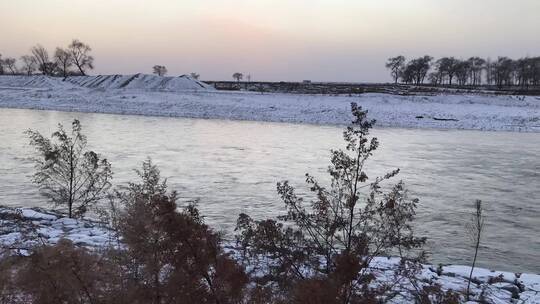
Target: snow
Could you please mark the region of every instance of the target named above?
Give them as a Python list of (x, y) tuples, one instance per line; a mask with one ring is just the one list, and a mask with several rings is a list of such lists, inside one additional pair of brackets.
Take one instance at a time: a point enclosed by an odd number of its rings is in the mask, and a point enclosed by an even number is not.
[[(62, 238), (68, 239), (80, 246), (98, 249), (112, 244), (113, 237), (111, 231), (95, 220), (89, 219), (71, 219), (57, 213), (37, 208), (18, 208), (0, 207), (0, 247), (9, 248), (14, 252), (19, 254), (28, 255), (30, 246), (39, 242), (47, 244), (55, 244)], [(515, 273), (495, 271), (476, 267), (473, 274), (474, 280), (470, 287), (476, 298), (483, 292), (489, 303), (540, 303), (540, 275)], [(419, 278), (421, 282), (434, 282), (440, 284), (443, 290), (466, 291), (470, 267), (466, 266), (452, 265), (443, 266), (439, 271), (435, 265), (423, 265)], [(369, 265), (375, 269), (377, 279), (382, 280), (392, 280), (395, 269), (400, 261), (398, 257), (378, 257)], [(413, 287), (405, 285), (403, 290), (393, 303), (401, 303), (413, 301), (405, 290)], [(227, 246), (228, 250), (235, 255), (239, 254), (233, 247)], [(519, 295), (519, 301), (512, 299), (512, 291)], [(28, 238), (30, 232), (35, 234)]]
[(32, 209), (21, 209), (22, 217), (30, 219), (47, 220), (54, 220), (58, 218), (55, 215), (43, 213), (37, 211)]
[(79, 245), (92, 248), (97, 248), (109, 245), (112, 239), (112, 234), (110, 230), (100, 223), (92, 219), (86, 219), (78, 220), (68, 218), (60, 214), (38, 208), (18, 208), (0, 207), (0, 247), (5, 246), (15, 249), (26, 249), (41, 242), (48, 244), (55, 244), (62, 238), (68, 239)]
[(64, 82), (60, 79), (42, 75), (36, 75), (31, 77), (27, 76), (0, 76), (0, 91), (2, 88), (32, 88), (63, 89), (67, 89), (73, 87), (73, 85)]
[(377, 120), (377, 127), (459, 129), (503, 131), (540, 132), (540, 96), (513, 96), (446, 94), (427, 96), (403, 96), (387, 94), (363, 94), (355, 96), (337, 96), (217, 91), (205, 84), (186, 76), (174, 77), (162, 77), (151, 75), (137, 74), (131, 75), (86, 76), (69, 77), (65, 80), (43, 76), (0, 76), (0, 107), (120, 114), (263, 121), (320, 124), (347, 124), (350, 120), (350, 102), (356, 102), (370, 112), (369, 116)]
[(80, 76), (68, 77), (65, 81), (86, 88), (101, 89), (105, 90), (116, 89), (156, 90), (165, 91), (201, 90), (200, 89), (208, 90), (212, 89), (212, 87), (186, 75), (175, 77), (162, 77), (153, 75), (139, 74), (133, 75), (110, 75), (88, 76)]

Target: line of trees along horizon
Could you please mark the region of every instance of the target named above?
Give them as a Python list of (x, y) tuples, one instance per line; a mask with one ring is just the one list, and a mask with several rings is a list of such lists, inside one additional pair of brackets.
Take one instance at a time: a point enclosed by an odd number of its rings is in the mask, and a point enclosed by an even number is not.
[[(420, 85), (428, 83), (434, 85), (454, 85), (465, 86), (494, 85), (498, 87), (511, 86), (519, 86), (523, 88), (540, 86), (540, 56), (515, 59), (507, 57), (499, 57), (495, 60), (473, 57), (466, 59), (458, 59), (454, 57), (443, 57), (436, 60), (431, 56), (427, 55), (407, 61), (404, 56), (399, 55), (388, 59), (385, 65), (389, 70), (394, 83), (399, 83)], [(38, 44), (30, 48), (30, 54), (21, 56), (19, 60), (11, 57), (3, 58), (0, 53), (0, 75), (31, 75), (38, 71), (43, 75), (65, 77), (75, 75), (86, 75), (88, 70), (94, 69), (94, 58), (90, 55), (91, 47), (77, 39), (73, 39), (71, 43), (65, 48), (57, 47), (52, 57), (42, 45)], [(154, 66), (153, 73), (162, 76), (166, 74), (166, 68), (162, 66)], [(243, 77), (243, 73), (235, 73), (233, 77), (238, 83)], [(164, 71), (156, 72), (156, 67), (162, 67)]]
[(2, 58), (2, 54), (0, 54), (0, 75), (8, 74), (15, 75), (31, 75), (38, 71), (43, 75), (64, 77), (75, 75), (86, 75), (88, 70), (94, 69), (94, 58), (89, 54), (92, 50), (89, 45), (77, 39), (73, 39), (71, 43), (65, 48), (57, 47), (51, 58), (46, 48), (39, 44), (30, 48), (30, 54), (21, 56), (19, 61), (21, 65), (17, 66), (17, 59), (10, 57)]
[(458, 85), (462, 86), (469, 85), (473, 86), (486, 85), (496, 85), (497, 87), (512, 86), (519, 86), (523, 88), (527, 88), (531, 86), (540, 86), (540, 57), (527, 57), (516, 59), (502, 56), (494, 60), (477, 57), (471, 57), (467, 59), (458, 59), (454, 57), (443, 57), (436, 60), (431, 56), (427, 55), (407, 61), (404, 56), (399, 55), (388, 59), (385, 65), (390, 71), (391, 76), (395, 83), (415, 84), (418, 85), (428, 83), (435, 85)]

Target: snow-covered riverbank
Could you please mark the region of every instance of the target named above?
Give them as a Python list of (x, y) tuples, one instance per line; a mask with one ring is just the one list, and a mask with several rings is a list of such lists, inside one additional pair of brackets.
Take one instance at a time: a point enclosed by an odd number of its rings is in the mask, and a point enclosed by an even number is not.
[(41, 243), (48, 244), (55, 244), (62, 238), (68, 239), (78, 245), (90, 248), (95, 248), (107, 246), (111, 243), (112, 237), (111, 231), (99, 222), (91, 219), (79, 220), (68, 218), (58, 213), (38, 208), (13, 208), (0, 206), (0, 251), (2, 247), (17, 251), (21, 250), (24, 251), (28, 248)]
[[(62, 238), (69, 239), (78, 245), (90, 248), (97, 248), (110, 245), (112, 240), (110, 231), (98, 222), (89, 219), (83, 220), (68, 219), (60, 214), (40, 209), (0, 207), (0, 248), (15, 250), (22, 248), (25, 253), (31, 242), (24, 237), (24, 231), (32, 231), (40, 244), (55, 244)], [(540, 303), (540, 275), (494, 271), (477, 267), (474, 272), (474, 284), (472, 284), (473, 291), (477, 294), (483, 293), (487, 303)], [(439, 283), (444, 290), (462, 291), (466, 289), (470, 267), (466, 266), (448, 265), (441, 268), (433, 265), (424, 265), (421, 275), (421, 280)], [(376, 267), (379, 277), (383, 279), (399, 261), (397, 258), (380, 257), (372, 263)]]
[(252, 92), (229, 92), (213, 90), (188, 78), (163, 80), (150, 75), (117, 76), (106, 77), (99, 76), (86, 79), (78, 77), (63, 81), (59, 78), (51, 78), (43, 76), (24, 77), (0, 76), (0, 107), (121, 114), (264, 121), (321, 124), (344, 124), (350, 121), (350, 103), (355, 102), (370, 111), (370, 116), (378, 121), (378, 126), (389, 127), (457, 129), (504, 131), (540, 132), (540, 97), (530, 96), (452, 95), (418, 96), (401, 96), (385, 94), (364, 94), (356, 96), (335, 96), (256, 93)]

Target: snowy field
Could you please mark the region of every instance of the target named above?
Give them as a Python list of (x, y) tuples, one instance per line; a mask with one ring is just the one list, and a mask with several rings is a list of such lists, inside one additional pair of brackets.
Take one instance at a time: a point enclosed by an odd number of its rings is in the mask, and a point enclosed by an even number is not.
[(540, 132), (540, 97), (532, 96), (454, 95), (416, 96), (401, 96), (385, 94), (364, 94), (357, 96), (328, 96), (216, 91), (209, 86), (186, 76), (174, 77), (160, 77), (151, 75), (137, 74), (133, 75), (88, 76), (71, 77), (65, 80), (43, 76), (0, 76), (0, 107), (123, 114), (264, 121), (321, 124), (344, 124), (349, 122), (349, 104), (354, 101), (370, 111), (370, 116), (378, 121), (378, 126), (387, 127), (459, 129), (505, 131)]
[[(15, 252), (17, 247), (25, 248), (18, 253), (26, 254), (30, 241), (48, 244), (55, 244), (62, 238), (71, 239), (76, 245), (97, 249), (114, 244), (114, 238), (111, 232), (96, 221), (90, 219), (78, 220), (70, 219), (42, 209), (31, 209), (27, 208), (15, 209), (0, 206), (0, 248), (7, 247)], [(477, 296), (483, 292), (486, 303), (540, 303), (540, 275), (494, 271), (476, 267), (473, 274), (474, 282), (470, 287)], [(440, 268), (433, 265), (424, 265), (420, 277), (425, 282), (435, 282), (440, 284), (444, 290), (462, 291), (466, 290), (470, 266), (447, 265)], [(393, 267), (400, 261), (396, 258), (380, 257), (372, 262), (372, 266), (376, 269), (378, 279), (384, 280), (387, 276), (390, 280)], [(401, 298), (396, 298), (396, 303), (412, 301), (404, 291)], [(25, 238), (32, 234), (27, 231), (33, 232), (38, 238)], [(234, 248), (230, 247), (229, 251), (234, 252)]]

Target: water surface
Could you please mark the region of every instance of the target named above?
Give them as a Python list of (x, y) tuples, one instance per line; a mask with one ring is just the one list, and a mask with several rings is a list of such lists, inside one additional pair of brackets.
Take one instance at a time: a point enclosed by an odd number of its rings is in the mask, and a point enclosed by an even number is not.
[[(44, 206), (45, 202), (30, 182), (33, 166), (29, 159), (32, 151), (22, 131), (31, 127), (45, 134), (53, 133), (59, 121), (68, 127), (73, 118), (80, 119), (92, 149), (107, 157), (113, 165), (115, 185), (137, 178), (133, 171), (147, 157), (151, 157), (168, 179), (170, 188), (178, 191), (182, 202), (198, 199), (200, 209), (212, 226), (231, 232), (239, 212), (246, 212), (258, 218), (271, 217), (284, 211), (275, 190), (276, 182), (287, 179), (297, 186), (299, 193), (305, 193), (304, 174), (308, 171), (324, 182), (328, 181), (326, 170), (329, 160), (329, 149), (343, 147), (341, 127), (277, 123), (132, 116), (9, 109), (0, 109), (0, 204), (15, 206)], [(401, 168), (398, 179), (404, 179), (412, 195), (421, 199), (417, 221), (418, 233), (429, 237), (433, 263), (468, 263), (472, 254), (466, 228), (474, 199), (484, 200), (487, 218), (486, 229), (479, 257), (481, 266), (512, 271), (540, 272), (540, 134), (524, 133), (403, 129), (377, 129), (372, 133), (380, 139), (381, 146), (367, 168), (370, 178), (395, 168)]]

